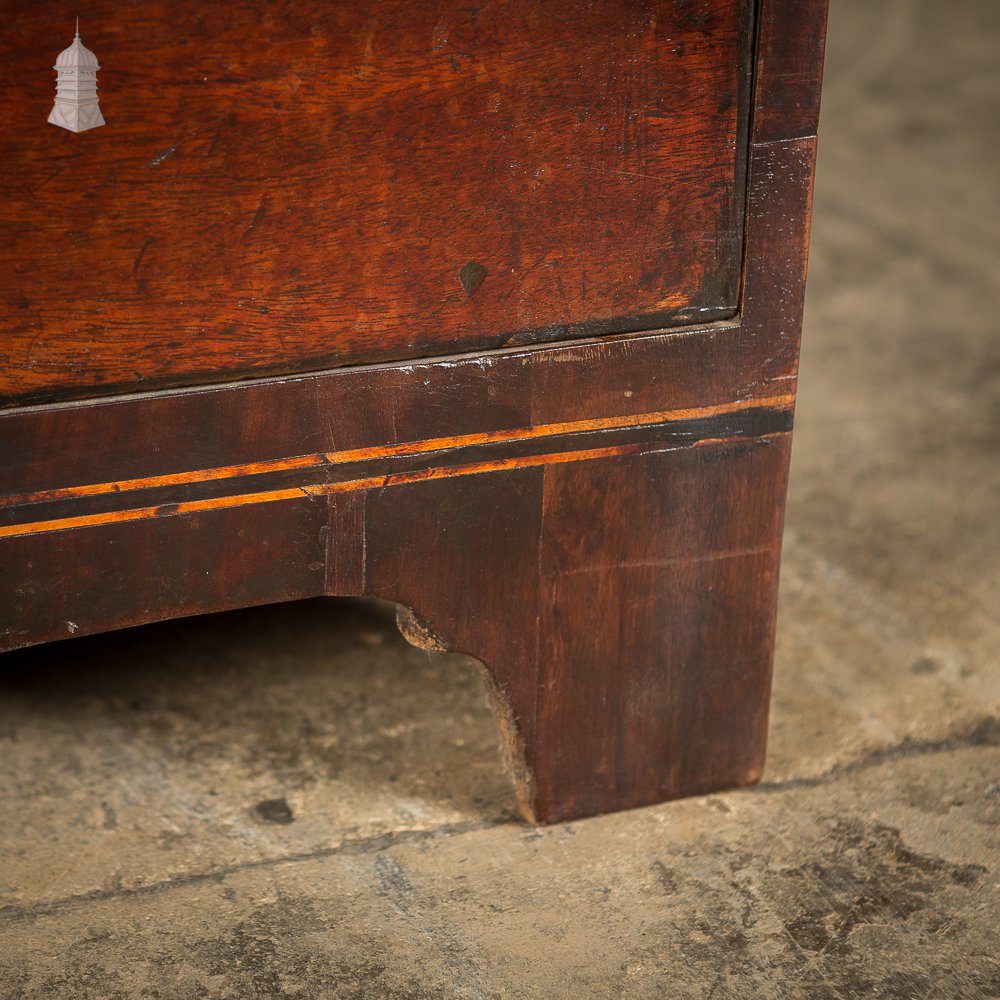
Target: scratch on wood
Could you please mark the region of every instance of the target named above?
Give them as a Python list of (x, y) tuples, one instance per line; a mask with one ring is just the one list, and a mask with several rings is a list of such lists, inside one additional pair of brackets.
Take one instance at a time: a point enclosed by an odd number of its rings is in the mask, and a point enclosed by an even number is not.
[(242, 241), (246, 242), (255, 228), (262, 220), (266, 213), (266, 192), (260, 197), (257, 209), (252, 219), (245, 229), (242, 236)]
[(321, 439), (323, 445), (328, 448), (334, 448), (336, 444), (336, 438), (329, 408), (324, 404), (323, 395), (318, 380), (313, 387), (313, 398), (316, 409), (316, 419), (320, 427)]
[(144, 256), (149, 247), (155, 242), (155, 237), (149, 235), (144, 241), (139, 250), (135, 258), (133, 265), (133, 273), (137, 272)]
[(395, 401), (391, 393), (389, 396), (389, 406), (392, 431), (392, 439), (394, 444), (398, 443), (398, 434), (396, 424), (396, 420)]
[(367, 592), (367, 503), (365, 495), (361, 494), (361, 506), (360, 541), (361, 546), (360, 561), (360, 593), (363, 594)]
[(773, 551), (773, 546), (758, 546), (710, 553), (699, 555), (695, 554), (658, 559), (636, 560), (591, 565), (576, 567), (563, 571), (561, 575), (570, 575), (593, 572), (604, 573), (610, 570), (625, 569), (659, 568), (677, 565), (691, 565), (768, 554)]
[(156, 155), (146, 164), (146, 168), (150, 168), (155, 167), (173, 155), (179, 149), (180, 143), (178, 143)]
[(639, 179), (646, 179), (664, 183), (669, 183), (668, 178), (641, 173), (622, 170), (605, 167), (581, 165), (583, 170), (588, 171), (606, 173), (618, 176), (632, 177)]

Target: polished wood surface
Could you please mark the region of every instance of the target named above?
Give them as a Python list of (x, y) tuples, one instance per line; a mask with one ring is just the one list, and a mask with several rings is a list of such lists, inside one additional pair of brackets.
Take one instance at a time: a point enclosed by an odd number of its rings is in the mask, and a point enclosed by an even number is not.
[(405, 635), (423, 646), (469, 652), (484, 664), (526, 816), (545, 823), (748, 783), (759, 779), (765, 753), (781, 532), (803, 299), (815, 138), (806, 126), (815, 121), (825, 8), (798, 0), (762, 0), (745, 205), (745, 242), (738, 315), (692, 326), (314, 373), (65, 404), (18, 407), (0, 415), (0, 648), (10, 648), (182, 615), (324, 594), (378, 596), (399, 603)]
[(77, 135), (45, 124), (55, 85), (51, 64), (72, 35), (65, 5), (49, 0), (4, 3), (5, 120), (0, 146), (0, 403), (43, 401), (425, 356), (701, 321), (735, 313), (738, 297), (752, 10), (747, 0), (624, 3), (619, 0), (515, 0), (485, 5), (404, 0), (326, 4), (281, 0), (216, 4), (193, 1), (87, 5), (80, 32), (101, 63), (97, 82), (107, 126)]

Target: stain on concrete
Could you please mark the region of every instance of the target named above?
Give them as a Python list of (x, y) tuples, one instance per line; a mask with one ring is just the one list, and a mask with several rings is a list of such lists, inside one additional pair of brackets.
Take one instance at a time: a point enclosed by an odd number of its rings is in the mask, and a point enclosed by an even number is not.
[(678, 888), (678, 883), (676, 873), (665, 865), (662, 861), (656, 860), (653, 865), (654, 874), (657, 881), (662, 888), (664, 893), (668, 894), (672, 894), (676, 892)]
[[(980, 865), (957, 865), (912, 851), (903, 844), (898, 829), (879, 825), (866, 825), (859, 820), (839, 820), (830, 831), (824, 853), (812, 862), (787, 870), (783, 876), (795, 884), (792, 895), (804, 905), (800, 913), (783, 925), (796, 945), (805, 951), (841, 955), (851, 951), (851, 932), (863, 924), (902, 922), (921, 911), (933, 910), (933, 898), (944, 886), (973, 886), (987, 870)], [(932, 912), (924, 921), (930, 933), (940, 929), (941, 920)]]
[(401, 863), (395, 858), (385, 855), (379, 855), (375, 861), (375, 871), (378, 881), (378, 891), (384, 895), (394, 897), (398, 899), (412, 896), (414, 890)]
[(352, 936), (342, 916), (322, 913), (310, 897), (284, 895), (255, 909), (228, 931), (193, 945), (190, 958), (203, 984), (217, 984), (210, 995), (245, 1000), (301, 1000), (305, 996), (326, 996), (356, 1000), (401, 996), (420, 1000), (441, 994), (405, 986), (392, 975), (390, 957), (385, 950), (368, 941), (347, 957), (333, 958), (315, 944), (332, 934), (349, 940)]
[(295, 818), (291, 808), (284, 798), (262, 800), (253, 808), (257, 816), (266, 822), (282, 825), (292, 824)]

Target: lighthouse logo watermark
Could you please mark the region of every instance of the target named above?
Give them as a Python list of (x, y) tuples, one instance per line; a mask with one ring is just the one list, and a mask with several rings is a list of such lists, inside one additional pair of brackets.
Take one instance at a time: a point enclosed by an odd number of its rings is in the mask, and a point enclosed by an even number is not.
[(101, 126), (105, 124), (98, 102), (96, 74), (100, 68), (96, 55), (82, 44), (79, 32), (79, 19), (77, 19), (76, 33), (72, 44), (58, 55), (54, 68), (57, 74), (57, 91), (55, 101), (47, 122), (74, 132), (80, 132)]

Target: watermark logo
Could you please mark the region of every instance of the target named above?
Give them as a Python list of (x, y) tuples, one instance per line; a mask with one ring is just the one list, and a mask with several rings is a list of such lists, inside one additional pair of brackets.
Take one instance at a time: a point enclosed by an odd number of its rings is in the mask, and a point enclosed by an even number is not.
[(58, 55), (54, 68), (57, 74), (57, 91), (55, 101), (47, 122), (74, 132), (81, 132), (106, 124), (98, 103), (96, 74), (100, 68), (96, 55), (82, 44), (79, 32), (79, 19), (77, 18), (76, 33), (72, 44)]

